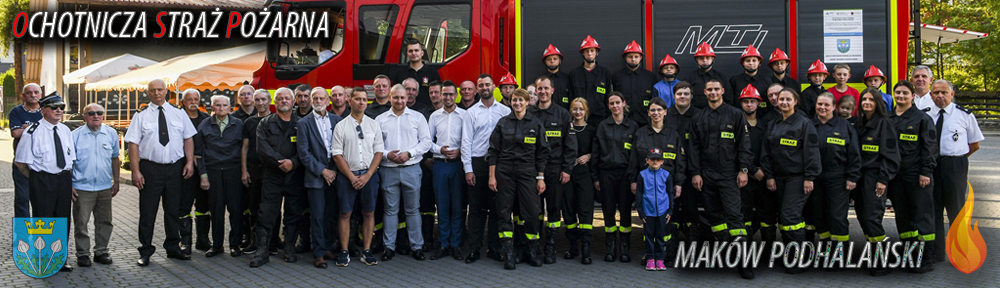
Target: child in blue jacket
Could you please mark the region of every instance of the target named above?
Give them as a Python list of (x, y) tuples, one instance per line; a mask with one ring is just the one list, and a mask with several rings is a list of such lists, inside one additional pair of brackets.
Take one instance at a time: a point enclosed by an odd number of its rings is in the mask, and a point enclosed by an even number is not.
[(667, 227), (670, 217), (670, 203), (673, 193), (671, 193), (673, 185), (669, 171), (660, 168), (664, 162), (663, 153), (658, 147), (649, 151), (646, 161), (648, 168), (641, 171), (637, 180), (636, 199), (639, 214), (643, 221), (646, 246), (646, 257), (647, 261), (646, 270), (652, 271), (659, 270), (666, 270), (664, 262), (665, 253), (664, 248), (670, 237)]

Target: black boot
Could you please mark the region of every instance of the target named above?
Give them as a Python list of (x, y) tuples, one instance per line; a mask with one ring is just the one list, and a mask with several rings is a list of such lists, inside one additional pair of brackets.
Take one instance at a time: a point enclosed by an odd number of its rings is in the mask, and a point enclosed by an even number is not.
[(515, 252), (514, 259), (515, 263), (519, 264), (524, 262), (523, 261), (527, 258), (531, 258), (529, 257), (525, 257), (527, 249), (525, 249), (526, 244), (516, 241), (512, 242), (516, 242), (513, 247), (514, 254)]
[(295, 253), (304, 253), (312, 251), (311, 234), (311, 213), (304, 213), (300, 219), (297, 229), (298, 229), (299, 235), (298, 243), (295, 247)]
[(257, 243), (259, 248), (251, 255), (251, 259), (249, 263), (249, 267), (255, 268), (259, 267), (269, 262), (269, 258), (270, 254), (268, 249), (269, 245), (270, 235), (263, 233), (257, 233)]
[(435, 222), (433, 212), (429, 215), (421, 215), (422, 223), (421, 230), (424, 242), (423, 251), (433, 251), (437, 247), (433, 231)]
[(211, 223), (211, 215), (197, 215), (195, 219), (197, 239), (195, 249), (202, 251), (206, 251), (213, 246), (210, 240), (209, 235)]
[(910, 268), (908, 271), (911, 273), (923, 274), (929, 272), (934, 271), (934, 256), (936, 251), (933, 240), (928, 242), (925, 242), (923, 256), (921, 261), (919, 267)]
[(590, 253), (590, 242), (586, 241), (582, 241), (581, 244), (581, 263), (587, 265), (592, 264), (592, 261)]
[(514, 259), (513, 239), (508, 238), (504, 238), (506, 239), (502, 239), (502, 248), (501, 248), (504, 261), (504, 269), (509, 270), (516, 270), (516, 265)]
[(238, 247), (240, 249), (244, 249), (250, 246), (253, 241), (252, 236), (250, 220), (250, 216), (249, 212), (246, 212), (241, 215), (241, 224), (243, 228), (242, 230), (243, 234), (242, 236), (242, 240)]
[(555, 250), (556, 238), (558, 233), (558, 229), (551, 228), (547, 228), (546, 235), (544, 253), (544, 264), (552, 264), (556, 263), (556, 254)]
[(579, 247), (577, 246), (577, 242), (580, 229), (566, 229), (565, 235), (569, 241), (570, 247), (568, 251), (564, 255), (564, 259), (575, 259), (579, 254)]
[[(384, 229), (380, 229), (375, 231), (373, 237), (371, 241), (371, 249), (370, 249), (373, 254), (379, 254), (384, 253), (385, 247), (383, 240)], [(364, 237), (368, 237), (368, 235), (361, 235)], [(363, 238), (361, 243), (363, 243)]]
[(670, 240), (668, 240), (664, 246), (665, 257), (664, 258), (665, 266), (668, 268), (673, 268), (675, 261), (677, 252), (678, 242), (677, 244), (676, 234), (673, 234)]
[(543, 261), (540, 256), (538, 256), (540, 249), (540, 240), (529, 240), (528, 247), (529, 255), (531, 256), (528, 260), (530, 265), (534, 267), (540, 267), (543, 265)]
[(617, 259), (616, 252), (618, 244), (616, 243), (618, 238), (616, 233), (612, 232), (613, 233), (606, 233), (606, 255), (604, 261), (607, 262), (613, 262)]
[(408, 231), (405, 227), (397, 230), (396, 247), (395, 251), (400, 255), (409, 255), (412, 250), (411, 249), (408, 235)]
[(180, 219), (180, 231), (181, 241), (180, 248), (183, 253), (190, 255), (192, 250), (192, 218), (185, 216)]
[(620, 262), (631, 262), (630, 253), (630, 233), (620, 233), (620, 237), (621, 237), (620, 241), (621, 247)]

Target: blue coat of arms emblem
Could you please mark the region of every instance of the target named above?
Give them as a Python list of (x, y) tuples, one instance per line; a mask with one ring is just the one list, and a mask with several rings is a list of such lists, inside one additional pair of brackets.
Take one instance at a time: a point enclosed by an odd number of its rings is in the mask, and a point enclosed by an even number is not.
[(53, 275), (59, 271), (66, 262), (67, 258), (68, 223), (66, 218), (13, 218), (13, 255), (17, 268), (26, 275), (36, 278), (45, 278)]
[(840, 53), (846, 53), (850, 50), (851, 46), (851, 42), (850, 39), (837, 39), (837, 48)]

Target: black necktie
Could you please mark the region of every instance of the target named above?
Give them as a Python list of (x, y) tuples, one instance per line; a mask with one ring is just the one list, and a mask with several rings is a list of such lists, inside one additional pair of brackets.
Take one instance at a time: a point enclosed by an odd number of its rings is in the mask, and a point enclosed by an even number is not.
[(56, 159), (57, 165), (60, 170), (64, 169), (66, 164), (65, 159), (64, 153), (62, 145), (61, 140), (57, 131), (58, 129), (57, 127), (53, 129), (53, 136), (55, 147)]
[(159, 143), (165, 147), (169, 141), (169, 137), (167, 123), (165, 118), (164, 111), (162, 106), (158, 107), (159, 111), (158, 127), (159, 135)]
[[(945, 115), (945, 110), (944, 109), (940, 109), (936, 124), (937, 133), (943, 137), (944, 133), (943, 128), (943, 119)], [(944, 138), (939, 138), (939, 148), (941, 143), (941, 141), (940, 140)]]

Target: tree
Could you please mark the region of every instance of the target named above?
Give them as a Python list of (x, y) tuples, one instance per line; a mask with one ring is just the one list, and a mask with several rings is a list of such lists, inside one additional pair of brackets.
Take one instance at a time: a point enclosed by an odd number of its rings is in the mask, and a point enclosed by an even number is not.
[(987, 33), (992, 34), (987, 38), (968, 41), (952, 44), (944, 44), (938, 45), (927, 42), (922, 47), (924, 59), (935, 59), (932, 67), (935, 73), (935, 78), (951, 80), (960, 90), (983, 91), (1000, 91), (1000, 55), (1000, 39), (996, 33), (1000, 33), (1000, 0), (953, 0), (949, 1), (927, 0), (921, 0), (921, 23), (943, 26)]
[(22, 11), (29, 11), (29, 0), (5, 0), (0, 2), (0, 53), (7, 54), (13, 48), (15, 83), (15, 87), (20, 87), (24, 85), (23, 80), (23, 73), (22, 69), (23, 63), (24, 39), (15, 37), (13, 31), (14, 20), (17, 14)]

